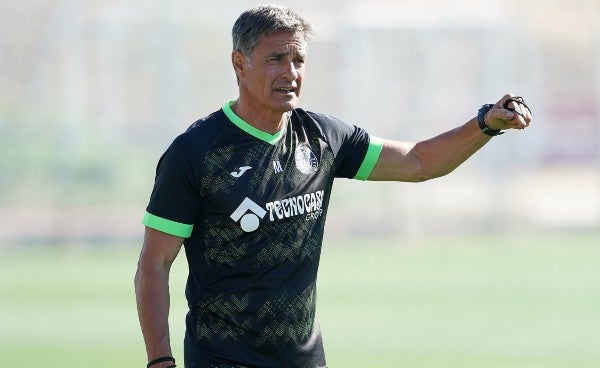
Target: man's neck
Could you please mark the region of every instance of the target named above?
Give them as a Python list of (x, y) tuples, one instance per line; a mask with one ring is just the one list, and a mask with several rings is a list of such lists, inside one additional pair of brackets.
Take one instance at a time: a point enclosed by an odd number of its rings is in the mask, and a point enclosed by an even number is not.
[(249, 124), (260, 130), (270, 134), (275, 134), (285, 127), (288, 117), (288, 112), (262, 111), (258, 110), (246, 105), (241, 99), (238, 99), (231, 107), (234, 113)]

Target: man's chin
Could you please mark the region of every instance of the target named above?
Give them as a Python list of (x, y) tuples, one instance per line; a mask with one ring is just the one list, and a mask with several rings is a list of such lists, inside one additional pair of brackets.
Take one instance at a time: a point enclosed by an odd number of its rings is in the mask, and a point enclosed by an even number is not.
[(299, 104), (299, 99), (296, 97), (287, 101), (282, 104), (282, 108), (285, 112), (293, 110), (297, 108)]

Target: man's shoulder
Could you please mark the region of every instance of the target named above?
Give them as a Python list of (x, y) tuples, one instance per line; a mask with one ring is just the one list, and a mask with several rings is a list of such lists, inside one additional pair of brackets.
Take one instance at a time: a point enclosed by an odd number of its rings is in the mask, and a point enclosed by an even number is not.
[(212, 130), (217, 130), (223, 127), (227, 119), (225, 114), (222, 109), (220, 109), (208, 115), (197, 120), (190, 125), (182, 135), (186, 136), (199, 136), (204, 135)]
[(337, 137), (349, 134), (351, 134), (357, 127), (348, 123), (341, 119), (335, 116), (324, 113), (315, 112), (298, 108), (295, 110), (298, 115), (302, 117), (304, 121), (308, 120), (314, 124), (323, 134), (324, 136), (331, 137)]
[(222, 110), (218, 110), (193, 122), (184, 132), (180, 134), (173, 140), (168, 149), (173, 154), (180, 156), (186, 156), (200, 154), (208, 148), (222, 129), (226, 126), (226, 117)]
[(226, 124), (227, 118), (221, 109), (197, 120), (188, 126), (186, 130), (175, 139), (175, 142), (185, 142), (196, 143), (203, 140), (210, 141), (214, 135), (218, 133)]
[(345, 123), (343, 120), (335, 116), (324, 113), (316, 112), (310, 110), (306, 110), (301, 108), (297, 108), (295, 111), (301, 116), (307, 116), (319, 123), (326, 123), (330, 122), (339, 123)]

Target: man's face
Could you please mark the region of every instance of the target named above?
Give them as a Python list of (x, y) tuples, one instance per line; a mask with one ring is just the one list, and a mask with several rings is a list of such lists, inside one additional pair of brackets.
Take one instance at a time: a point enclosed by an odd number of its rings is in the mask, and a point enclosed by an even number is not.
[(255, 108), (267, 113), (284, 113), (297, 107), (299, 99), (305, 69), (306, 51), (306, 43), (300, 35), (284, 32), (279, 32), (269, 36), (261, 36), (257, 45), (253, 51), (250, 62), (244, 57), (246, 64), (242, 73), (238, 73), (240, 80), (240, 93)]

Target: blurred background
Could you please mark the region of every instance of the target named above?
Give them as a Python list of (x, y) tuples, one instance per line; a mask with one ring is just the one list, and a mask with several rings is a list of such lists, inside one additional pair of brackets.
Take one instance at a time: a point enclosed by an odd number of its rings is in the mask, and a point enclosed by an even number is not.
[[(402, 140), (425, 139), (461, 124), (475, 115), (480, 105), (496, 101), (506, 92), (525, 96), (535, 115), (534, 127), (522, 132), (511, 132), (494, 140), (465, 165), (446, 178), (423, 184), (368, 184), (339, 181), (329, 219), (329, 236), (368, 232), (398, 236), (435, 231), (513, 231), (531, 227), (569, 229), (598, 228), (600, 221), (600, 2), (591, 0), (561, 1), (315, 1), (284, 1), (313, 23), (319, 33), (310, 49), (303, 105), (306, 109), (332, 114), (359, 125), (378, 136)], [(240, 12), (259, 1), (109, 1), (41, 0), (5, 3), (1, 13), (2, 43), (0, 50), (0, 224), (0, 243), (102, 241), (108, 239), (140, 239), (140, 218), (152, 187), (155, 164), (167, 145), (192, 122), (220, 108), (226, 100), (238, 96), (230, 60), (230, 28)]]
[[(447, 239), (470, 239), (464, 243), (480, 245), (520, 241), (518, 245), (537, 245), (556, 237), (559, 246), (569, 246), (582, 233), (588, 245), (600, 239), (600, 0), (479, 0), (440, 1), (369, 0), (341, 1), (292, 0), (279, 2), (291, 7), (315, 25), (317, 36), (310, 47), (302, 104), (305, 109), (331, 114), (367, 129), (372, 135), (399, 140), (424, 140), (472, 119), (482, 104), (496, 102), (506, 91), (525, 97), (534, 114), (534, 125), (523, 131), (511, 131), (496, 138), (450, 176), (423, 183), (366, 183), (342, 180), (336, 183), (328, 218), (326, 244), (344, 246), (346, 238), (364, 244), (408, 245), (454, 243)], [(0, 347), (15, 352), (15, 332), (22, 341), (45, 341), (54, 335), (17, 332), (48, 299), (40, 299), (22, 313), (29, 299), (18, 299), (22, 289), (52, 290), (41, 282), (61, 268), (72, 278), (96, 265), (103, 276), (112, 272), (125, 276), (124, 304), (132, 314), (127, 323), (135, 329), (135, 312), (130, 287), (143, 230), (141, 220), (153, 183), (156, 162), (172, 140), (194, 121), (220, 108), (225, 101), (238, 95), (230, 60), (231, 27), (239, 14), (260, 1), (115, 0), (95, 1), (59, 0), (3, 1), (0, 19), (0, 250), (3, 260), (5, 334), (0, 333)], [(80, 256), (88, 248), (111, 248), (87, 264)], [(39, 316), (38, 332), (66, 328)], [(128, 344), (142, 344), (138, 331), (120, 335)], [(114, 258), (126, 259), (129, 263), (111, 265)], [(9, 315), (20, 318), (7, 328)], [(69, 304), (78, 298), (67, 290)], [(64, 252), (48, 256), (48, 249)], [(30, 278), (42, 269), (48, 273)], [(598, 274), (586, 274), (587, 282)], [(115, 291), (107, 286), (106, 296)], [(118, 290), (120, 278), (113, 281)]]

